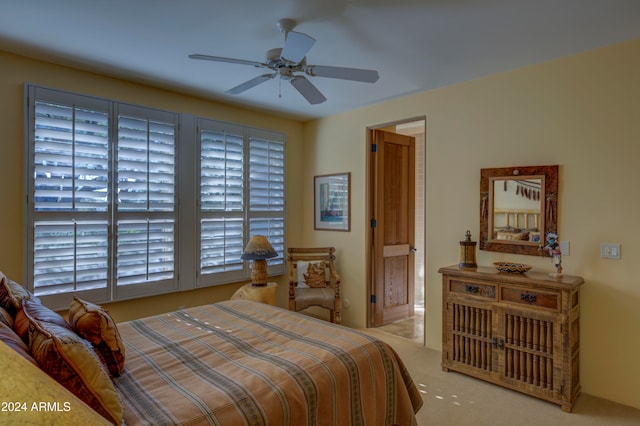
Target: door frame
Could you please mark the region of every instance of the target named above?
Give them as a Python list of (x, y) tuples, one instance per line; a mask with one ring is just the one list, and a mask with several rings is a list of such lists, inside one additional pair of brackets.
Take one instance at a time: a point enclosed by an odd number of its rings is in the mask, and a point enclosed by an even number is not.
[[(367, 285), (366, 298), (367, 314), (366, 327), (370, 328), (374, 326), (374, 310), (371, 301), (372, 296), (375, 290), (375, 284), (373, 280), (373, 261), (374, 257), (373, 246), (373, 229), (371, 226), (372, 213), (373, 209), (372, 184), (371, 146), (373, 138), (373, 134), (375, 130), (383, 130), (400, 125), (420, 121), (424, 121), (424, 139), (423, 160), (426, 168), (426, 152), (427, 120), (426, 116), (418, 116), (409, 118), (375, 125), (367, 126), (366, 131), (365, 151), (366, 161), (366, 196), (365, 225), (367, 227), (365, 247), (366, 251), (366, 281)], [(415, 255), (423, 257), (423, 264), (426, 265), (426, 244)], [(423, 203), (426, 219), (426, 171), (425, 178)], [(422, 226), (424, 241), (426, 242), (426, 226)], [(426, 280), (423, 283), (423, 293), (426, 299)], [(426, 335), (422, 337), (424, 343), (426, 340)], [(426, 326), (424, 329), (426, 334)]]

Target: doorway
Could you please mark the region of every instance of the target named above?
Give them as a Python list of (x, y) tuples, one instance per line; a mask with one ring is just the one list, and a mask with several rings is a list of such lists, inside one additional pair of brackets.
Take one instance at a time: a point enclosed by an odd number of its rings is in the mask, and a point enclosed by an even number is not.
[[(376, 304), (387, 302), (379, 298), (390, 296), (387, 294), (380, 296), (380, 285), (376, 288), (376, 279), (380, 280), (380, 275), (388, 275), (383, 279), (388, 279), (389, 274), (380, 271), (380, 255), (376, 263), (376, 248), (374, 243), (375, 233), (373, 227), (377, 225), (372, 216), (372, 227), (369, 237), (368, 247), (370, 248), (370, 284), (367, 296), (369, 300), (369, 321), (368, 326), (419, 342), (424, 345), (425, 287), (425, 273), (424, 269), (425, 261), (425, 207), (426, 203), (425, 194), (425, 129), (426, 121), (423, 117), (383, 125), (370, 127), (369, 132), (370, 142), (373, 143), (376, 136), (376, 130), (381, 130), (395, 134), (409, 136), (414, 139), (415, 152), (412, 165), (414, 177), (412, 184), (399, 186), (401, 188), (409, 188), (412, 192), (413, 202), (412, 206), (413, 216), (411, 249), (413, 253), (412, 260), (413, 266), (410, 272), (412, 293), (408, 298), (412, 303), (411, 309), (406, 310), (408, 315), (398, 318), (388, 314), (386, 322), (375, 314), (381, 308)], [(376, 203), (380, 197), (376, 198), (375, 191), (376, 179), (374, 175), (378, 171), (373, 154), (369, 163), (369, 171), (370, 193), (369, 202), (372, 215), (376, 210)], [(388, 251), (397, 251), (393, 249)]]

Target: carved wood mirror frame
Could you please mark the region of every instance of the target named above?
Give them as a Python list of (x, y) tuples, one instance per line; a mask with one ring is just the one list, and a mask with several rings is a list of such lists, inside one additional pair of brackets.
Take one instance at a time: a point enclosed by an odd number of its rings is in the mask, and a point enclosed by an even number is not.
[[(558, 165), (553, 165), (541, 166), (515, 167), (481, 169), (480, 192), (480, 234), (479, 249), (484, 250), (519, 254), (543, 256), (549, 256), (546, 250), (539, 250), (545, 243), (545, 235), (549, 232), (557, 233), (558, 177)], [(541, 180), (541, 186), (539, 195), (541, 210), (539, 215), (540, 223), (540, 242), (518, 241), (496, 239), (490, 227), (493, 222), (494, 206), (493, 181), (498, 180), (516, 180), (524, 178)]]

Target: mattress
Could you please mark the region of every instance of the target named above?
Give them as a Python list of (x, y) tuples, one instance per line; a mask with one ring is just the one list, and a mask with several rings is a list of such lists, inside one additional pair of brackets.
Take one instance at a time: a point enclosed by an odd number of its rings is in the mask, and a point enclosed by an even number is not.
[(415, 414), (422, 404), (422, 398), (400, 358), (388, 344), (363, 333), (269, 305), (246, 300), (231, 300), (117, 324), (126, 349), (125, 372), (113, 380), (125, 406), (125, 421), (128, 426), (177, 424), (190, 425), (412, 425), (416, 424)]

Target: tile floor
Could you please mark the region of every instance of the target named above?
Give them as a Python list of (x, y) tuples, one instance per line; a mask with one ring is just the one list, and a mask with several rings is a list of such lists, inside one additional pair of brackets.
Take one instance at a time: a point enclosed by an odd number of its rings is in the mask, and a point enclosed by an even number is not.
[(403, 320), (399, 320), (393, 323), (378, 328), (378, 330), (383, 331), (418, 342), (418, 343), (423, 344), (424, 338), (424, 307), (415, 307), (415, 313), (413, 317)]

